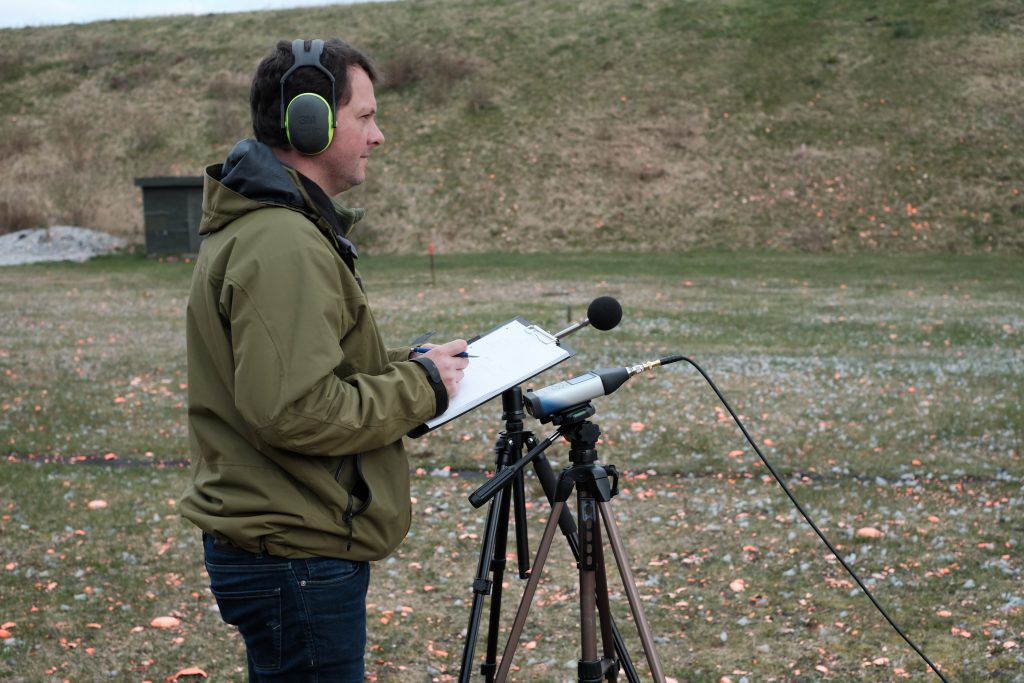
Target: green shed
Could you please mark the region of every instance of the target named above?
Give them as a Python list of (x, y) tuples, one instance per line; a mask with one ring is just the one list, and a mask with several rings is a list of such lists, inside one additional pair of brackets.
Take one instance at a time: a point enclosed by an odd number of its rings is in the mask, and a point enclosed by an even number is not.
[(203, 176), (172, 176), (168, 177), (135, 177), (135, 185), (142, 189), (146, 251), (150, 254), (194, 254), (198, 252), (200, 239), (198, 229), (202, 213)]

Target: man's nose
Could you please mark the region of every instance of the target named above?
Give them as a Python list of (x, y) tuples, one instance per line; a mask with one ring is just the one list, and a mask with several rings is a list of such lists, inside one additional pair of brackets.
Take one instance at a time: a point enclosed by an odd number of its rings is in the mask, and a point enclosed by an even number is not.
[(370, 133), (369, 142), (370, 146), (376, 147), (381, 145), (385, 142), (385, 138), (382, 132), (379, 127), (375, 123)]

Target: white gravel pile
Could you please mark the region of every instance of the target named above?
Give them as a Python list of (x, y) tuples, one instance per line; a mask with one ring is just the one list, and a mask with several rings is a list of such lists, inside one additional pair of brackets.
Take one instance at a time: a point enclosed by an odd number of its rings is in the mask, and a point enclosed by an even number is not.
[(28, 229), (0, 236), (0, 266), (17, 265), (42, 262), (63, 261), (83, 262), (95, 256), (111, 253), (128, 245), (124, 240), (103, 232), (73, 226), (55, 226), (47, 228)]

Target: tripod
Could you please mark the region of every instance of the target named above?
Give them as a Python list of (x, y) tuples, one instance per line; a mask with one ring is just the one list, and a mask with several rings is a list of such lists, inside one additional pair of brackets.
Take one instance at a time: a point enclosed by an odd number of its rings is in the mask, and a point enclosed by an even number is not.
[[(585, 420), (595, 412), (589, 403), (566, 411), (553, 420), (560, 428), (540, 444), (531, 432), (522, 430), (523, 406), (521, 390), (517, 387), (507, 390), (502, 397), (506, 428), (496, 442), (496, 475), (469, 498), (476, 508), (491, 500), (476, 577), (473, 585), (474, 597), (460, 673), (460, 683), (468, 683), (485, 597), (492, 592), (486, 659), (480, 669), (488, 683), (495, 680), (498, 629), (510, 503), (509, 488), (516, 508), (516, 531), (520, 578), (529, 579), (497, 673), (497, 681), (505, 680), (553, 538), (555, 526), (559, 526), (579, 564), (583, 656), (579, 664), (580, 681), (616, 680), (620, 668), (631, 683), (639, 683), (634, 665), (610, 613), (597, 515), (603, 516), (651, 671), (657, 681), (665, 681), (616, 526), (606, 507), (617, 491), (617, 473), (613, 467), (605, 468), (597, 464), (595, 446), (601, 429)], [(522, 468), (531, 461), (552, 508), (532, 571), (528, 571)], [(570, 439), (573, 466), (566, 469), (557, 481), (543, 451), (562, 435)], [(580, 526), (585, 542), (582, 554), (574, 520), (564, 504), (574, 487), (579, 494)], [(595, 612), (600, 614), (605, 657), (598, 660), (596, 652)], [(525, 457), (515, 459), (525, 445), (531, 449)], [(607, 487), (607, 473), (612, 473), (615, 485)], [(494, 580), (488, 580), (488, 569)]]
[[(563, 470), (558, 482), (551, 516), (547, 524), (503, 654), (496, 680), (501, 683), (505, 681), (534, 596), (551, 543), (556, 520), (562, 513), (573, 488), (577, 493), (579, 529), (584, 543), (578, 559), (582, 658), (578, 661), (578, 679), (580, 683), (599, 683), (604, 679), (616, 681), (620, 662), (616, 659), (599, 517), (603, 521), (654, 681), (664, 683), (665, 679), (629, 564), (610, 507), (611, 498), (617, 495), (618, 474), (614, 466), (603, 466), (598, 463), (596, 447), (601, 428), (586, 419), (596, 412), (589, 402), (568, 410), (554, 419), (560, 423), (559, 432), (570, 440), (570, 466)], [(603, 658), (598, 656), (596, 637), (599, 618), (604, 653)]]

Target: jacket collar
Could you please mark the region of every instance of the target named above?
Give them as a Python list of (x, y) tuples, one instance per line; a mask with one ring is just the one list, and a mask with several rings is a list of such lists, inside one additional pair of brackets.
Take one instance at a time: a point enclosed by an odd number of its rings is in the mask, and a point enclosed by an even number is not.
[(363, 209), (348, 209), (337, 204), (313, 181), (294, 169), (289, 169), (294, 173), (309, 199), (309, 203), (315, 207), (319, 215), (329, 226), (331, 231), (346, 250), (350, 252), (353, 258), (357, 258), (358, 254), (354, 244), (346, 237), (357, 221), (362, 218)]
[(304, 213), (324, 231), (334, 236), (340, 254), (357, 258), (356, 246), (348, 237), (354, 226), (366, 214), (363, 208), (348, 209), (330, 198), (316, 183), (293, 168), (280, 162), (268, 146), (250, 138), (236, 144), (222, 165), (210, 167), (207, 171), (208, 179), (218, 182), (232, 192), (256, 203), (288, 207)]

